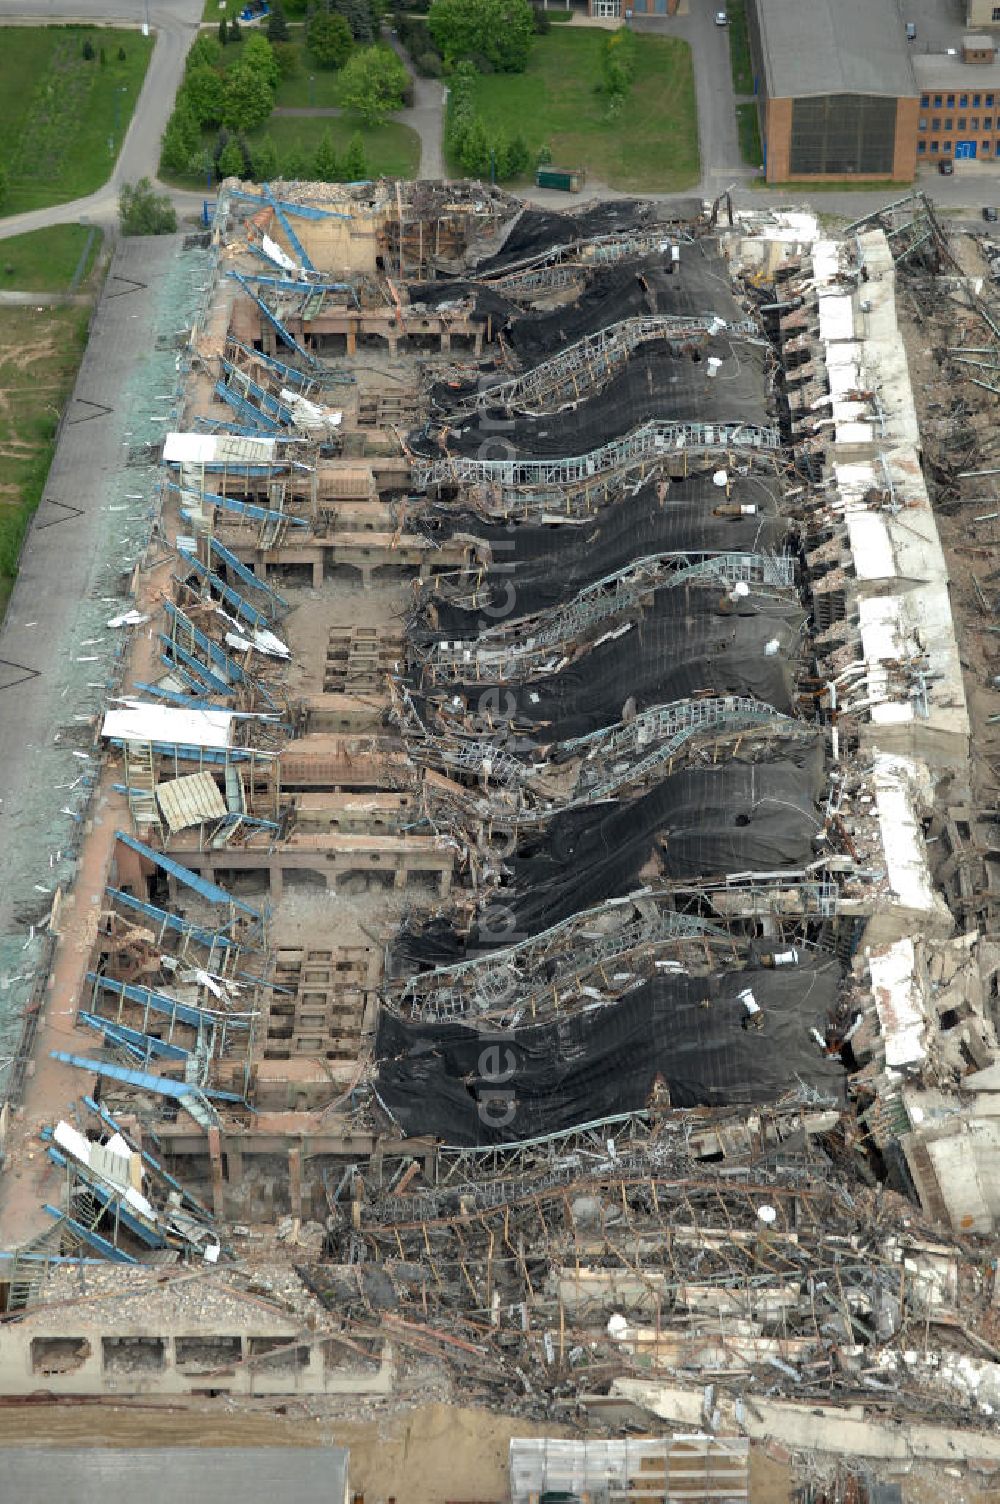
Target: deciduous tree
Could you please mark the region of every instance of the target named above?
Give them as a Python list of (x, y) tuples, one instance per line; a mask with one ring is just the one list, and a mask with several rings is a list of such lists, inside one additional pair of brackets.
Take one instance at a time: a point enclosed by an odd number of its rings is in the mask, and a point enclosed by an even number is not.
[(244, 43), (239, 65), (252, 68), (264, 78), (272, 90), (277, 88), (280, 78), (280, 72), (273, 48), (265, 36), (255, 32)]
[(428, 25), (438, 49), (449, 63), (468, 57), (484, 57), (496, 71), (521, 72), (526, 67), (534, 24), (533, 12), (528, 0), (434, 0), (429, 13)]
[(227, 73), (225, 78), (222, 117), (225, 124), (233, 129), (248, 131), (263, 123), (270, 115), (274, 102), (273, 91), (262, 74), (241, 62)]
[(373, 47), (355, 52), (345, 65), (342, 72), (341, 99), (345, 108), (359, 114), (367, 126), (374, 126), (383, 123), (389, 113), (400, 108), (409, 77), (406, 69), (394, 53)]
[(216, 127), (223, 118), (225, 91), (222, 76), (210, 66), (200, 65), (189, 71), (178, 94), (178, 103), (184, 100), (200, 127)]

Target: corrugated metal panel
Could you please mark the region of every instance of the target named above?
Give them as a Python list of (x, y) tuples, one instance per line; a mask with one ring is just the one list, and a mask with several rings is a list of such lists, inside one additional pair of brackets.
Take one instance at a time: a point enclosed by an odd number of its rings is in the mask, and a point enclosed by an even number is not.
[(158, 803), (172, 833), (210, 820), (223, 819), (228, 812), (225, 801), (212, 775), (206, 771), (158, 784), (157, 789)]

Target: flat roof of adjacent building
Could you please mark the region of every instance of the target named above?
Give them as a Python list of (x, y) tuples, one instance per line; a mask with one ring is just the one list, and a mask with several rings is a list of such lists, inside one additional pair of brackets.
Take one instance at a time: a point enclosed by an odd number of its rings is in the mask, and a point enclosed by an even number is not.
[(756, 0), (767, 93), (773, 98), (852, 94), (911, 98), (917, 91), (903, 24), (892, 0)]
[(923, 93), (931, 90), (957, 92), (992, 90), (1000, 93), (1000, 64), (983, 62), (975, 63), (963, 63), (961, 56), (947, 53), (914, 54), (913, 65), (918, 86)]
[(4, 1497), (40, 1504), (64, 1504), (70, 1497), (77, 1504), (174, 1504), (270, 1504), (276, 1499), (294, 1500), (296, 1504), (346, 1504), (348, 1452), (339, 1448), (207, 1448), (178, 1446), (160, 1449), (145, 1449), (8, 1447), (3, 1450)]

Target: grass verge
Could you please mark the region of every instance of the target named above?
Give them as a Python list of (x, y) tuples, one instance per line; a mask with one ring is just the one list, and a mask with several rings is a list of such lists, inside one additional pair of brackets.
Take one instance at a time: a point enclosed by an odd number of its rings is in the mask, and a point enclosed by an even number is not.
[(87, 338), (89, 311), (76, 308), (0, 308), (0, 497), (0, 620), (13, 587), (21, 544), (29, 522), (41, 498), (52, 459), (59, 416), (73, 384)]
[(729, 0), (726, 7), (729, 20), (728, 31), (731, 69), (734, 92), (738, 95), (753, 94), (753, 70), (744, 0)]
[(737, 121), (741, 155), (743, 162), (751, 166), (760, 167), (763, 162), (763, 153), (759, 129), (758, 109), (754, 102), (736, 104)]
[[(9, 190), (2, 207), (5, 215), (61, 203), (95, 191), (108, 177), (129, 124), (154, 44), (152, 39), (118, 27), (4, 27), (0, 64), (0, 157), (9, 172)], [(95, 55), (89, 60), (83, 57), (83, 46), (88, 39)]]
[(864, 191), (881, 192), (899, 189), (912, 188), (912, 180), (894, 180), (888, 179), (860, 180), (850, 177), (834, 181), (820, 181), (813, 179), (769, 182), (762, 178), (752, 179), (748, 185), (752, 189), (769, 191), (786, 190), (806, 195), (818, 193), (855, 193)]
[(586, 168), (591, 177), (624, 191), (680, 191), (697, 182), (700, 175), (694, 84), (690, 48), (681, 40), (644, 34), (637, 52), (635, 78), (621, 113), (610, 119), (600, 88), (602, 52), (608, 33), (598, 28), (559, 28), (533, 42), (527, 70), (523, 74), (479, 76), (475, 82), (475, 104), (487, 125), (504, 131), (508, 138), (522, 134), (534, 159), (540, 146), (547, 144), (557, 165)]
[(102, 233), (95, 229), (91, 240), (91, 227), (80, 225), (58, 225), (0, 241), (0, 288), (21, 291), (61, 291), (69, 289), (86, 251), (78, 284), (82, 288), (91, 272), (102, 243)]

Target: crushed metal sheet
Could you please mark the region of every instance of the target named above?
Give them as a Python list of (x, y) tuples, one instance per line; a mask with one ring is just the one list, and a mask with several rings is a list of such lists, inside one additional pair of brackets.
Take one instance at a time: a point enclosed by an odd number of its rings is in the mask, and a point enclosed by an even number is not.
[(212, 775), (206, 771), (158, 784), (157, 799), (171, 831), (175, 832), (207, 821), (225, 818), (228, 812), (225, 801)]

